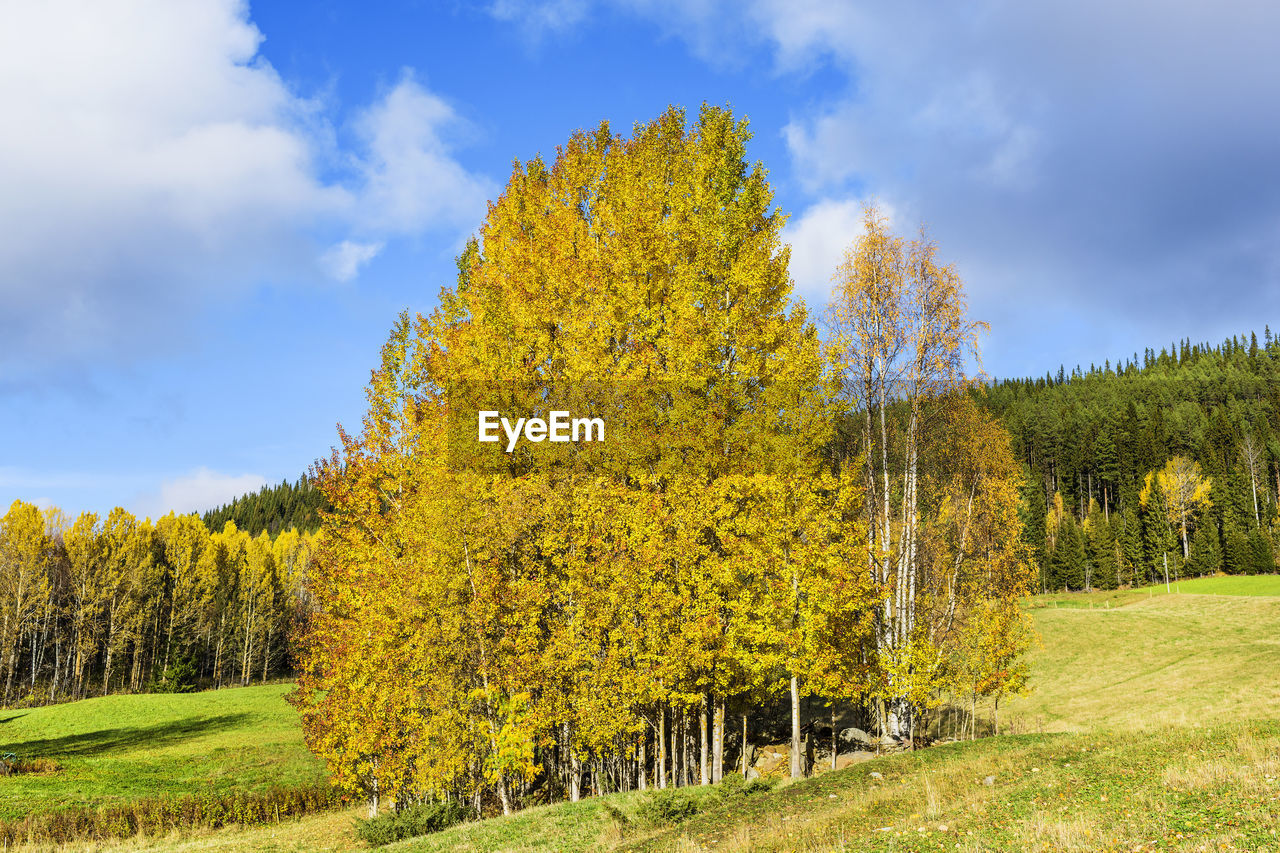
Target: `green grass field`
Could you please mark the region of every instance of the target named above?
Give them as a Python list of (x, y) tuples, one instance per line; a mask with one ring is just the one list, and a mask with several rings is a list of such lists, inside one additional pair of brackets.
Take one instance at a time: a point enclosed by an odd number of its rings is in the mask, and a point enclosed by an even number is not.
[(51, 758), (64, 768), (56, 773), (0, 778), (0, 820), (17, 819), (29, 814), (74, 805), (96, 805), (158, 795), (177, 795), (238, 788), (254, 790), (314, 782), (324, 777), (323, 766), (305, 749), (296, 713), (283, 699), (291, 685), (268, 685), (185, 694), (111, 696), (42, 708), (0, 711), (0, 752), (12, 752), (23, 758)]
[[(1015, 734), (888, 756), (749, 797), (720, 798), (714, 789), (693, 790), (703, 807), (697, 817), (678, 827), (650, 827), (637, 817), (638, 793), (604, 798), (625, 820), (611, 816), (601, 799), (536, 808), (387, 847), (396, 851), (596, 851), (1075, 850), (1280, 851), (1280, 597), (1276, 577), (1185, 580), (1179, 595), (1160, 589), (1038, 597), (1029, 604), (1043, 643), (1032, 654), (1034, 692), (1001, 703), (1001, 730)], [(178, 696), (113, 697), (46, 709), (0, 712), (0, 750), (36, 752), (58, 759), (67, 769), (53, 776), (0, 779), (0, 815), (76, 802), (97, 802), (211, 785), (227, 787), (314, 780), (322, 771), (303, 747), (293, 712), (281, 699), (285, 686)], [(247, 830), (227, 829), (78, 849), (335, 851), (360, 847), (352, 832), (355, 808)]]
[(1107, 593), (1097, 593), (1092, 607), (1039, 607), (1032, 611), (1043, 644), (1031, 653), (1034, 692), (1002, 704), (1001, 716), (1014, 730), (1084, 730), (1182, 725), (1204, 725), (1223, 720), (1278, 718), (1280, 709), (1280, 598), (1189, 594), (1166, 596), (1136, 595), (1124, 606), (1105, 606)]
[(1219, 575), (1210, 577), (1188, 579), (1179, 581), (1171, 580), (1167, 589), (1165, 584), (1157, 584), (1138, 591), (1159, 594), (1168, 593), (1249, 596), (1280, 597), (1280, 575), (1242, 576)]

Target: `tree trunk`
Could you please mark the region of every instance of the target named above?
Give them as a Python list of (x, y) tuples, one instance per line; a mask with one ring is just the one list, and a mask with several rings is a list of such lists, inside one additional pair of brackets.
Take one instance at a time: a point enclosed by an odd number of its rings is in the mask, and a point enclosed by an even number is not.
[(723, 777), (723, 764), (725, 733), (725, 710), (723, 698), (717, 698), (714, 711), (713, 726), (713, 733), (712, 783), (719, 783)]
[(742, 717), (743, 726), (742, 731), (742, 746), (741, 750), (742, 756), (742, 772), (744, 779), (748, 777), (749, 760), (748, 723), (747, 712), (744, 710)]
[(646, 754), (647, 728), (641, 730), (637, 754), (637, 785), (639, 790), (643, 791), (647, 790), (647, 758)]
[(679, 787), (679, 780), (678, 776), (679, 768), (679, 759), (680, 753), (678, 749), (678, 735), (680, 724), (674, 708), (672, 708), (670, 733), (671, 745), (670, 751), (671, 771), (671, 787)]
[(791, 779), (799, 779), (802, 775), (800, 724), (800, 697), (797, 677), (793, 675), (791, 679), (791, 712), (792, 724), (790, 774)]
[(666, 731), (666, 709), (660, 706), (659, 713), (657, 770), (657, 784), (660, 789), (665, 789), (667, 785), (667, 754)]
[(708, 735), (709, 711), (709, 704), (707, 695), (703, 693), (701, 699), (701, 705), (699, 715), (699, 742), (700, 758), (699, 773), (701, 785), (706, 785), (710, 783), (709, 762), (709, 746), (710, 740)]
[(836, 727), (836, 713), (834, 707), (830, 711), (832, 744), (831, 767), (833, 771), (837, 769), (837, 761), (839, 752), (838, 747), (838, 735)]
[(511, 814), (511, 806), (505, 776), (505, 774), (499, 774), (497, 785), (500, 800), (504, 816)]
[(691, 712), (687, 708), (683, 711), (681, 720), (683, 752), (682, 759), (682, 781), (685, 786), (693, 785), (693, 763), (691, 749), (691, 744), (694, 740), (692, 729)]

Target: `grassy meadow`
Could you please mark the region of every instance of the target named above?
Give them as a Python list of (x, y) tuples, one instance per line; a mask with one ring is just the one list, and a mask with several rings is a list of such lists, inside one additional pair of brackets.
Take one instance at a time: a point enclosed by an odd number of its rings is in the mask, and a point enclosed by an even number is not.
[[(1280, 718), (1280, 598), (1247, 593), (1163, 595), (1140, 591), (1076, 594), (1070, 607), (1041, 599), (1032, 611), (1042, 642), (1031, 653), (1034, 690), (1029, 695), (1005, 700), (1001, 708), (1001, 729), (1045, 731), (1146, 728), (1168, 725), (1204, 725), (1223, 720)], [(1226, 578), (1234, 589), (1248, 590), (1250, 578)], [(1274, 577), (1261, 577), (1254, 588), (1269, 590), (1276, 586)]]
[(51, 759), (63, 769), (47, 774), (22, 774), (0, 779), (0, 821), (70, 806), (106, 805), (156, 796), (305, 785), (325, 778), (322, 764), (305, 748), (296, 713), (283, 699), (292, 685), (279, 684), (185, 694), (117, 695), (46, 707), (0, 711), (0, 752)]
[[(1184, 580), (1181, 594), (1157, 589), (1037, 597), (1029, 603), (1042, 641), (1032, 654), (1034, 692), (1001, 703), (1001, 737), (945, 744), (914, 753), (890, 755), (755, 795), (723, 794), (716, 789), (685, 789), (699, 804), (698, 815), (677, 826), (651, 826), (639, 814), (642, 795), (634, 793), (540, 807), (388, 846), (389, 851), (514, 851), (1161, 850), (1280, 851), (1280, 598), (1275, 577)], [(212, 787), (264, 786), (289, 780), (305, 783), (321, 777), (323, 771), (304, 749), (293, 712), (283, 701), (286, 685), (175, 696), (119, 696), (48, 708), (2, 713), (0, 750), (52, 757), (65, 769), (50, 775), (0, 779), (0, 815)], [(230, 828), (71, 846), (79, 850), (238, 851), (332, 851), (359, 848), (351, 826), (363, 810), (356, 807), (248, 829)]]

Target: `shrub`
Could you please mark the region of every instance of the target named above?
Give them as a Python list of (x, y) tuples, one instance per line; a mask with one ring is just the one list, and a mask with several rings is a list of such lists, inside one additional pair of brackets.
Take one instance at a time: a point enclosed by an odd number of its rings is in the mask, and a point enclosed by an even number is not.
[(723, 799), (741, 796), (748, 796), (772, 790), (774, 783), (766, 778), (761, 777), (748, 781), (739, 774), (735, 773), (724, 777), (717, 786), (717, 796)]
[(149, 691), (157, 693), (187, 693), (195, 690), (198, 674), (194, 660), (190, 657), (185, 657), (176, 660), (165, 670), (159, 680), (153, 681), (149, 686)]
[(415, 805), (397, 812), (392, 812), (369, 819), (356, 819), (356, 834), (363, 841), (372, 846), (379, 846), (410, 838), (437, 832), (467, 820), (471, 815), (471, 811), (457, 802), (446, 802)]
[(737, 773), (730, 773), (727, 775), (723, 776), (717, 787), (717, 795), (723, 798), (727, 798), (742, 795), (748, 783), (743, 776)]
[(637, 812), (642, 819), (655, 826), (667, 826), (677, 824), (694, 816), (698, 811), (698, 802), (689, 792), (679, 789), (670, 788), (653, 792), (639, 806)]

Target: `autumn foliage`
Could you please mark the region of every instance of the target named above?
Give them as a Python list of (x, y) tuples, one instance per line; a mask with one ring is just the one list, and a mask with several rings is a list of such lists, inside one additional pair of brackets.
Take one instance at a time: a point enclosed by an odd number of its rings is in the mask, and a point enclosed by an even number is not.
[[(348, 792), (399, 808), (422, 801), (463, 801), (482, 811), (619, 788), (708, 783), (742, 768), (725, 753), (731, 714), (790, 693), (798, 760), (800, 694), (865, 705), (885, 696), (926, 708), (947, 678), (959, 678), (959, 648), (967, 641), (965, 678), (987, 690), (1018, 646), (981, 646), (982, 624), (1007, 629), (1007, 611), (973, 605), (1021, 593), (1020, 561), (1001, 544), (1017, 534), (1016, 475), (1000, 432), (952, 387), (920, 390), (950, 414), (931, 429), (964, 433), (957, 453), (918, 442), (918, 475), (904, 501), (925, 513), (913, 562), (922, 618), (891, 654), (875, 640), (884, 601), (907, 593), (900, 579), (871, 569), (882, 555), (869, 533), (861, 449), (842, 438), (858, 424), (840, 393), (840, 372), (790, 288), (787, 247), (763, 167), (746, 162), (747, 126), (725, 110), (704, 107), (692, 121), (675, 108), (623, 137), (606, 126), (575, 134), (553, 159), (518, 163), (432, 315), (399, 318), (372, 376), (363, 427), (317, 466), (316, 481), (330, 504), (312, 578), (318, 612), (311, 621), (296, 702), (310, 744)], [(500, 407), (521, 416), (544, 416), (551, 407), (606, 417), (612, 439), (602, 442), (506, 448), (475, 443), (477, 410)]]

